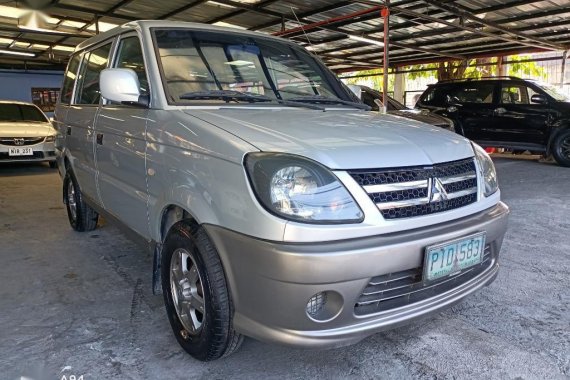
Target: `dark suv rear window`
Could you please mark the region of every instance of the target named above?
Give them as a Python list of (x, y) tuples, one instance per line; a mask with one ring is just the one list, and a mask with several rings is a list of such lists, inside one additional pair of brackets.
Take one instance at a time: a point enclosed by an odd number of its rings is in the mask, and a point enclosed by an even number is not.
[(422, 95), (418, 103), (422, 105), (442, 107), (446, 105), (446, 96), (449, 92), (450, 89), (449, 86), (436, 86), (434, 85), (429, 87)]

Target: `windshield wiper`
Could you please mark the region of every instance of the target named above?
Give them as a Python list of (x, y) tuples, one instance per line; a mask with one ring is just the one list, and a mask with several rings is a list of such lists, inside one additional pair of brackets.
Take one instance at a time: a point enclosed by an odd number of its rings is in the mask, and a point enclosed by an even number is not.
[(257, 94), (248, 92), (242, 92), (231, 90), (212, 90), (210, 91), (205, 91), (191, 92), (180, 95), (179, 99), (192, 100), (221, 99), (227, 101), (239, 101), (241, 100), (253, 103), (254, 102), (270, 102), (274, 100), (264, 95)]
[(289, 100), (275, 100), (280, 104), (285, 106), (296, 107), (302, 107), (312, 109), (325, 111), (325, 107), (320, 106), (315, 104), (308, 104), (304, 102), (302, 102), (291, 100), (287, 99)]
[(304, 102), (320, 104), (339, 104), (351, 106), (356, 108), (366, 110), (368, 111), (372, 108), (364, 104), (340, 99), (336, 98), (332, 98), (319, 95), (309, 96), (296, 97), (287, 99), (288, 101), (299, 102)]

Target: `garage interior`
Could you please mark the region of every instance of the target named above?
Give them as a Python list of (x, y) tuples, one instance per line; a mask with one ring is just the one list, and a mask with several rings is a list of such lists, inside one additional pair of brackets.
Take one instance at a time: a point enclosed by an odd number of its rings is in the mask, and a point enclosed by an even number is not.
[[(323, 351), (293, 349), (247, 339), (239, 352), (221, 361), (206, 364), (192, 359), (177, 345), (166, 320), (162, 298), (152, 294), (152, 255), (140, 249), (115, 227), (104, 222), (96, 231), (81, 235), (70, 229), (62, 201), (60, 176), (45, 164), (0, 164), (0, 253), (5, 262), (0, 268), (0, 369), (6, 378), (102, 378), (150, 379), (157, 378), (474, 378), (565, 378), (570, 376), (570, 223), (567, 217), (570, 210), (570, 170), (533, 155), (495, 154), (503, 201), (511, 207), (510, 223), (501, 254), (501, 270), (495, 283), (434, 318), (375, 335), (353, 346)], [(570, 2), (566, 0), (444, 0), (341, 1), (259, 0), (169, 0), (159, 4), (150, 0), (50, 0), (42, 1), (4, 1), (0, 3), (0, 98), (35, 102), (50, 115), (70, 55), (78, 44), (97, 34), (133, 20), (146, 19), (186, 21), (242, 28), (291, 39), (314, 53), (333, 71), (345, 79), (381, 77), (383, 92), (408, 105), (407, 93), (426, 88), (406, 88), (406, 74), (427, 71), (444, 79), (453, 78), (454, 71), (463, 66), (492, 66), (493, 75), (507, 75), (506, 67), (520, 60), (555, 63), (553, 84), (570, 94), (566, 55), (570, 45)]]

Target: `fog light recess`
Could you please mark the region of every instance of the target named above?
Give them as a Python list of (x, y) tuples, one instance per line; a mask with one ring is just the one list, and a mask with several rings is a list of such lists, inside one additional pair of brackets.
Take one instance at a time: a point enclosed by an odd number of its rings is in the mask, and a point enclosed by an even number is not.
[(338, 293), (334, 291), (324, 291), (314, 294), (308, 301), (306, 307), (306, 313), (311, 320), (318, 322), (327, 322), (337, 317), (342, 310), (343, 302), (342, 296)]

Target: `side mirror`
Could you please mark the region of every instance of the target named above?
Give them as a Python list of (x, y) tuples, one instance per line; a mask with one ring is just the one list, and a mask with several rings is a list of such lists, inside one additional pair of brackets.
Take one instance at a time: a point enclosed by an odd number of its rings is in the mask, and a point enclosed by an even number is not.
[(113, 68), (111, 69), (104, 69), (100, 75), (100, 88), (102, 97), (108, 100), (124, 104), (137, 105), (147, 107), (148, 105), (148, 100), (141, 96), (140, 89), (140, 84), (136, 73), (132, 69)]
[(545, 95), (539, 94), (533, 94), (531, 98), (531, 103), (543, 104), (547, 104), (548, 102), (548, 100)]

